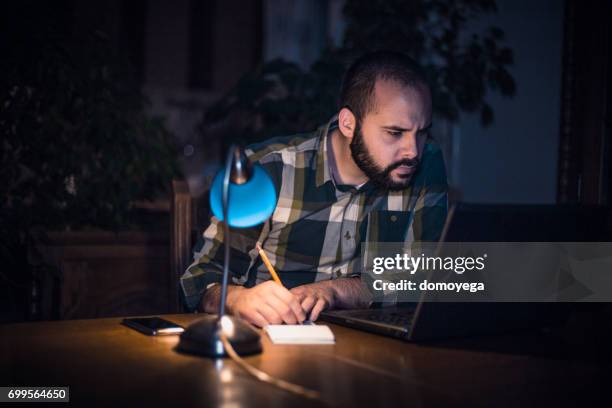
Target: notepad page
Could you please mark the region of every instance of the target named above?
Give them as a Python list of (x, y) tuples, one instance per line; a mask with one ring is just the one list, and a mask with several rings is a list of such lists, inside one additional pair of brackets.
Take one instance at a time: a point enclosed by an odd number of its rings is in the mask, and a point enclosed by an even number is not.
[(329, 327), (325, 325), (267, 325), (265, 330), (274, 344), (335, 344), (335, 338)]

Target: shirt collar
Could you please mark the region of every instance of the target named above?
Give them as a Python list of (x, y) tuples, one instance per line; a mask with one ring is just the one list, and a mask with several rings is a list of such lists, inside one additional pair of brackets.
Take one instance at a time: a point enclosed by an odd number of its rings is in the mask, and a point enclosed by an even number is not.
[(316, 184), (318, 188), (327, 182), (331, 182), (335, 189), (343, 193), (350, 191), (365, 191), (373, 189), (373, 184), (369, 181), (357, 187), (356, 186), (337, 184), (339, 177), (337, 169), (337, 164), (332, 156), (333, 152), (330, 150), (331, 146), (331, 133), (338, 128), (338, 115), (334, 115), (327, 123), (318, 129), (319, 143), (316, 160)]
[(333, 182), (328, 155), (328, 145), (327, 141), (330, 136), (330, 132), (337, 128), (338, 118), (335, 114), (328, 122), (317, 130), (318, 138), (318, 147), (316, 157), (316, 169), (315, 174), (316, 186), (319, 187), (328, 182)]

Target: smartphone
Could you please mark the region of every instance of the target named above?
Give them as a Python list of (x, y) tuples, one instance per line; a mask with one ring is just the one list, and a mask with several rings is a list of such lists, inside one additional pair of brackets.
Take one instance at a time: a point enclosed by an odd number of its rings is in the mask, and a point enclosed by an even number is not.
[(158, 317), (143, 317), (141, 318), (127, 318), (123, 319), (122, 324), (150, 336), (163, 335), (179, 334), (183, 332), (184, 328), (177, 324)]

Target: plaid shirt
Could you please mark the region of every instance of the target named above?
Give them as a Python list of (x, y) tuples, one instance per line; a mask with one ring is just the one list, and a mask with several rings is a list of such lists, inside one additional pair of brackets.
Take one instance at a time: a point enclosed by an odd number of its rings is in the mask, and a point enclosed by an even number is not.
[[(381, 191), (368, 182), (358, 187), (336, 184), (334, 174), (335, 166), (328, 142), (331, 131), (338, 126), (335, 118), (315, 132), (303, 135), (271, 139), (246, 149), (247, 156), (264, 167), (273, 179), (278, 195), (277, 205), (271, 218), (260, 226), (242, 229), (232, 229), (230, 246), (231, 258), (231, 283), (250, 287), (271, 278), (255, 247), (257, 241), (263, 247), (285, 286), (289, 288), (308, 283), (344, 277), (361, 276), (361, 244), (366, 249), (378, 242), (399, 242), (438, 241), (447, 215), (447, 181), (441, 149), (429, 139), (425, 145), (420, 167), (414, 175), (412, 185), (405, 190), (393, 192)], [(223, 226), (215, 216), (195, 246), (194, 259), (180, 280), (188, 309), (198, 308), (206, 288), (221, 281), (223, 266)]]

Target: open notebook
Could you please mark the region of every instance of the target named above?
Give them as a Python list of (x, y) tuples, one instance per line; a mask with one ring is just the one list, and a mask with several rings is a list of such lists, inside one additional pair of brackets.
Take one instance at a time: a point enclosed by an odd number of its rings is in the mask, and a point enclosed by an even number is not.
[(335, 339), (334, 335), (328, 326), (324, 325), (318, 325), (312, 324), (308, 325), (269, 325), (265, 327), (265, 330), (274, 344), (335, 344)]

